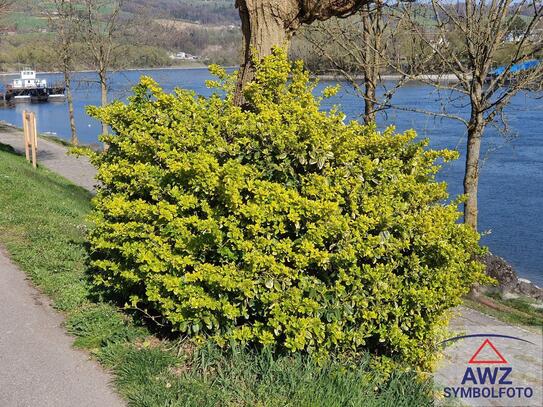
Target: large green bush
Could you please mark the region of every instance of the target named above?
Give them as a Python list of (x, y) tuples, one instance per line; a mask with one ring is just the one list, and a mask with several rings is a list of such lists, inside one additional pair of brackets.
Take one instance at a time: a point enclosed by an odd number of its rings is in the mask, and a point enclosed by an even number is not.
[(256, 80), (245, 88), (249, 109), (234, 107), (227, 75), (215, 68), (227, 93), (204, 98), (183, 89), (166, 95), (152, 79), (143, 77), (127, 105), (117, 101), (104, 109), (92, 108), (89, 113), (110, 125), (115, 134), (104, 137), (110, 149), (94, 157), (101, 186), (94, 201), (94, 225), (90, 240), (96, 284), (111, 289), (134, 306), (157, 310), (175, 329), (193, 336), (210, 336), (220, 344), (232, 341), (318, 353), (354, 351), (365, 348), (379, 354), (398, 355), (409, 362), (425, 362), (447, 313), (482, 275), (482, 267), (471, 258), (480, 251), (476, 232), (458, 222), (457, 204), (446, 204), (446, 184), (435, 182), (436, 160), (454, 158), (454, 152), (427, 150), (425, 142), (415, 142), (415, 133), (394, 134), (392, 127), (383, 133), (354, 121), (346, 123), (344, 114), (336, 110), (327, 113), (320, 110), (320, 100), (312, 95), (314, 87), (300, 62), (292, 65), (279, 49), (257, 66)]

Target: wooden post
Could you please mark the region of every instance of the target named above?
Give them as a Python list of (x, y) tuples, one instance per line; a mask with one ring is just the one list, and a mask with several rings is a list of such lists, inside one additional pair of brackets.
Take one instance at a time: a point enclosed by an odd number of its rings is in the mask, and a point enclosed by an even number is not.
[(37, 151), (38, 145), (38, 137), (37, 124), (36, 115), (33, 111), (31, 114), (31, 119), (33, 132), (34, 138), (34, 144)]
[(32, 164), (35, 169), (37, 166), (37, 126), (35, 113), (31, 112), (30, 115), (30, 125), (32, 137), (31, 139), (32, 159)]
[(37, 126), (36, 117), (34, 112), (23, 111), (23, 126), (24, 136), (25, 150), (25, 154), (27, 161), (32, 161), (33, 168), (37, 168)]
[(24, 141), (25, 151), (26, 161), (30, 161), (29, 143), (30, 137), (29, 133), (28, 116), (28, 112), (24, 111), (23, 112), (23, 121)]

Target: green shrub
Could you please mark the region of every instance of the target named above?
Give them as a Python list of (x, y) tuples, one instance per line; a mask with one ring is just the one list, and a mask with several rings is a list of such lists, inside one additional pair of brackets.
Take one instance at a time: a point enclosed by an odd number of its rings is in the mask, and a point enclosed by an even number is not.
[(354, 121), (345, 124), (345, 115), (336, 109), (328, 113), (319, 110), (321, 99), (313, 96), (314, 85), (300, 63), (290, 64), (283, 51), (277, 50), (257, 66), (256, 80), (245, 88), (249, 109), (242, 110), (232, 104), (231, 82), (222, 70), (214, 68), (227, 95), (204, 98), (183, 89), (166, 95), (151, 78), (144, 77), (127, 104), (116, 102), (105, 108), (89, 108), (90, 114), (110, 125), (115, 134), (102, 138), (109, 146), (108, 151), (93, 158), (101, 185), (94, 201), (93, 228), (90, 239), (95, 284), (109, 288), (133, 305), (157, 310), (175, 329), (192, 336), (210, 336), (221, 345), (233, 341), (325, 355), (329, 352), (351, 352), (364, 348), (419, 364), (427, 360), (448, 310), (482, 277), (482, 266), (471, 259), (480, 252), (477, 233), (459, 223), (458, 203), (446, 204), (446, 184), (435, 182), (436, 161), (455, 158), (453, 151), (428, 151), (426, 142), (415, 142), (416, 133), (395, 134), (392, 127), (382, 133)]

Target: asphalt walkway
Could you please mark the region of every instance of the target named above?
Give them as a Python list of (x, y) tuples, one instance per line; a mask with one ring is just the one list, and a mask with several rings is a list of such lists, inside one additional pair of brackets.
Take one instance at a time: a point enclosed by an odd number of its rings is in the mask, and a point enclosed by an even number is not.
[[(445, 396), (447, 388), (449, 394), (463, 394), (462, 403), (471, 406), (543, 407), (543, 356), (542, 327), (522, 327), (510, 325), (478, 311), (464, 307), (458, 307), (449, 327), (451, 337), (464, 337), (457, 341), (449, 341), (434, 377), (440, 395)], [(443, 397), (442, 404), (448, 406), (451, 400)], [(486, 393), (490, 397), (481, 397)]]
[[(73, 338), (67, 335), (62, 326), (63, 317), (51, 307), (48, 299), (37, 291), (26, 278), (25, 274), (11, 263), (6, 253), (0, 247), (0, 321), (2, 325), (0, 329), (0, 407), (111, 407), (124, 406), (124, 402), (116, 394), (110, 384), (112, 377), (84, 352), (72, 348)], [(85, 157), (66, 156), (66, 147), (44, 139), (38, 141), (38, 163), (62, 175), (81, 187), (93, 190), (95, 170)], [(23, 135), (19, 130), (0, 125), (0, 143), (10, 145), (18, 152), (24, 153)]]
[(6, 254), (0, 250), (0, 320), (2, 324), (0, 331), (0, 406), (5, 407), (115, 407), (124, 405), (109, 383), (112, 379), (103, 369), (84, 352), (72, 348), (73, 338), (67, 335), (62, 327), (63, 317), (51, 307), (47, 298), (37, 291), (26, 278), (24, 273), (11, 263)]

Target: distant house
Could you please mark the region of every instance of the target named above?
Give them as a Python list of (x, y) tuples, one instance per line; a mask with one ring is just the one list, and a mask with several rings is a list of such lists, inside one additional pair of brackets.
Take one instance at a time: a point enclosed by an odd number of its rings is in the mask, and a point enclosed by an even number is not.
[[(523, 32), (512, 32), (506, 35), (504, 42), (511, 43), (517, 43), (523, 40), (525, 36), (525, 31), (521, 31)], [(532, 30), (530, 34), (527, 38), (531, 41), (536, 42), (540, 42), (543, 37), (543, 29), (542, 29), (537, 28)]]
[(170, 54), (170, 58), (173, 60), (196, 60), (199, 58), (198, 57), (185, 52), (178, 52), (174, 54)]
[(504, 41), (508, 43), (516, 43), (521, 41), (524, 37), (524, 33), (511, 33), (507, 34)]

